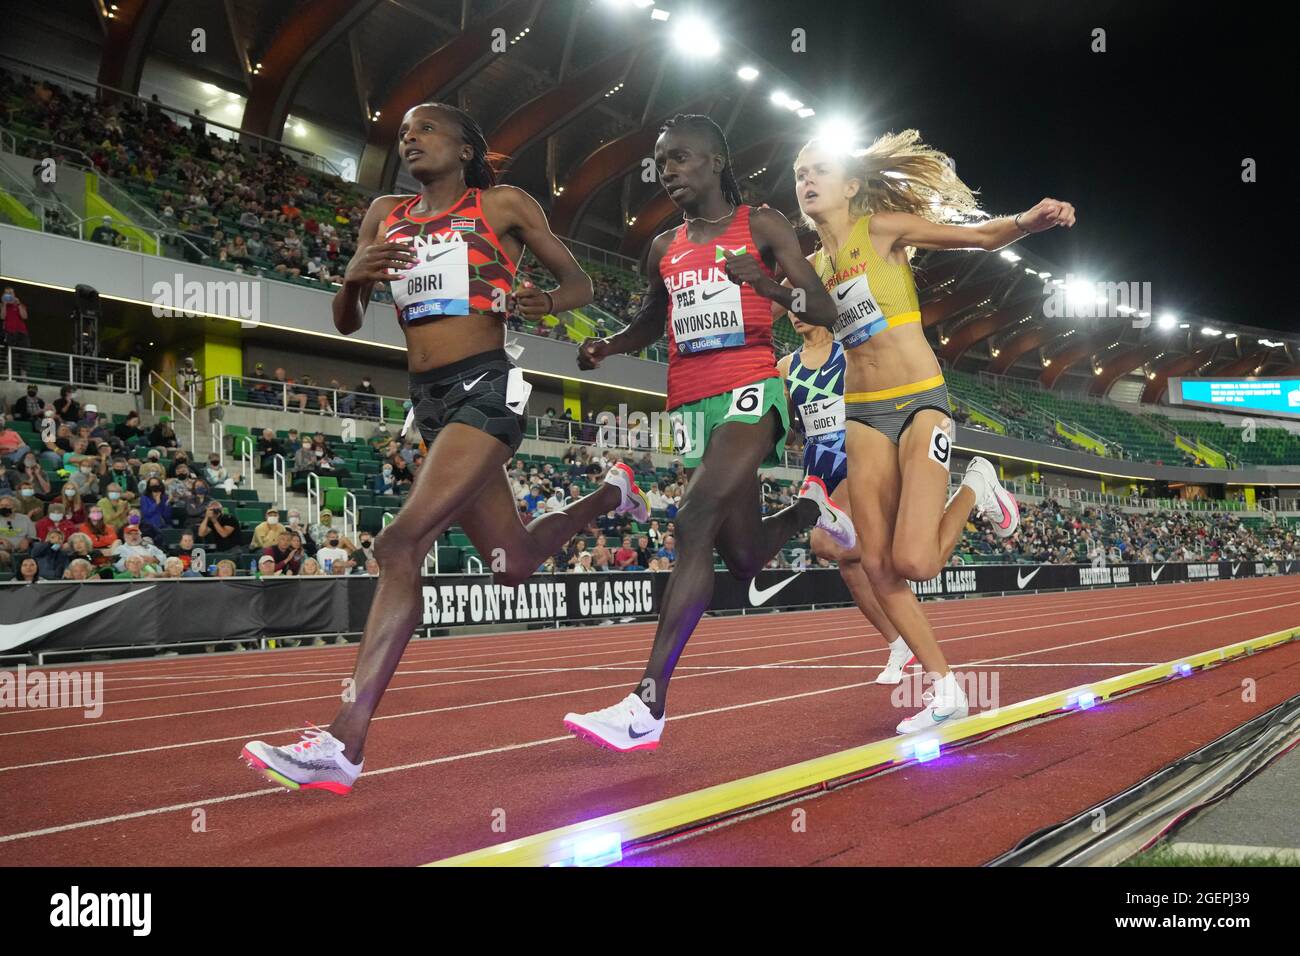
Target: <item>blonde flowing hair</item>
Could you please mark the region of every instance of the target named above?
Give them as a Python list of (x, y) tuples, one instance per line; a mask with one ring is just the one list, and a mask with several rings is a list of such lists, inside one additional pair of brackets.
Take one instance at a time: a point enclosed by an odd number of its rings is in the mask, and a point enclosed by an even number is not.
[[(934, 222), (963, 222), (987, 217), (979, 207), (975, 192), (956, 175), (954, 161), (944, 153), (925, 144), (918, 130), (907, 129), (897, 133), (885, 133), (866, 148), (845, 154), (832, 151), (835, 161), (841, 165), (846, 180), (857, 179), (863, 186), (850, 200), (850, 216), (855, 219), (882, 211), (896, 211), (914, 214)], [(800, 219), (804, 226), (815, 231), (815, 222), (806, 214)], [(800, 151), (824, 145), (820, 139), (812, 139)]]

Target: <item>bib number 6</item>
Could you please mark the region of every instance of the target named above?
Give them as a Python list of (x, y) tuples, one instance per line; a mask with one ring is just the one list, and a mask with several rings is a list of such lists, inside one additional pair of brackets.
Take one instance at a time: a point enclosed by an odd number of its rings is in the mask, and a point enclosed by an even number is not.
[(732, 391), (732, 402), (727, 414), (728, 418), (739, 415), (750, 416), (758, 413), (762, 399), (763, 387), (762, 383), (757, 383), (738, 387)]

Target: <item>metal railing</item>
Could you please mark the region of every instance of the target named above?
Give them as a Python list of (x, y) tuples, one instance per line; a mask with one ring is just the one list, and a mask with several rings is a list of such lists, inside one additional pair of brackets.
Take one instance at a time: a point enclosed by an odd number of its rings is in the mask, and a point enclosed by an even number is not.
[[(239, 376), (221, 375), (203, 379), (202, 395), (213, 395), (212, 404), (230, 405), (240, 407), (277, 409), (283, 412), (297, 411), (347, 417), (371, 421), (401, 422), (406, 412), (399, 409), (408, 398), (360, 392), (352, 390)], [(319, 400), (324, 397), (324, 408)]]
[(288, 507), (287, 494), (287, 464), (284, 454), (275, 454), (272, 459), (272, 473), (273, 489), (277, 506), (283, 509)]
[(185, 447), (192, 452), (195, 448), (195, 409), (193, 403), (162, 376), (151, 370), (148, 377), (148, 389), (150, 414), (157, 414), (160, 406), (175, 418), (183, 420), (189, 424), (189, 443)]
[(127, 361), (24, 348), (0, 346), (0, 352), (4, 352), (3, 371), (5, 380), (24, 382), (31, 384), (72, 385), (103, 391), (133, 394), (140, 392), (140, 363), (138, 359)]

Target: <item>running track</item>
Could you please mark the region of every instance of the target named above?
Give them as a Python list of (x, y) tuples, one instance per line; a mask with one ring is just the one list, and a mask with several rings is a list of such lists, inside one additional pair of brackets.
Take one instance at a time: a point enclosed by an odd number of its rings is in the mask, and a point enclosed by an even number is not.
[[(245, 767), (237, 753), (248, 738), (288, 741), (306, 721), (327, 725), (355, 656), (355, 646), (105, 664), (106, 710), (94, 721), (73, 710), (0, 710), (0, 865), (410, 865), (434, 860), (888, 737), (903, 712), (890, 705), (891, 690), (871, 683), (886, 658), (883, 640), (853, 609), (703, 619), (678, 668), (669, 700), (669, 722), (660, 751), (619, 755), (573, 740), (560, 726), (564, 712), (608, 706), (638, 681), (654, 628), (651, 623), (416, 641), (409, 647), (370, 734), (366, 773), (350, 796), (282, 792)], [(1300, 645), (1291, 644), (1077, 714), (1033, 726), (806, 801), (809, 829), (792, 845), (789, 808), (629, 857), (627, 863), (978, 863), (1000, 853), (1027, 833), (1079, 811), (1290, 696), (1300, 687)], [(997, 675), (1002, 704), (1290, 627), (1300, 622), (1300, 590), (1288, 579), (1255, 579), (931, 603), (926, 606), (954, 669)], [(1257, 702), (1241, 701), (1242, 677), (1257, 681)]]

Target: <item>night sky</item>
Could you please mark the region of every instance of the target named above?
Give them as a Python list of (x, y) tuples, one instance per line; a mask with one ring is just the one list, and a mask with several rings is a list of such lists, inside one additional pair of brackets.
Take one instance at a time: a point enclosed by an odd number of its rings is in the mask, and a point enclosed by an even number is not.
[[(1292, 331), (1300, 327), (1288, 285), (1290, 246), (1286, 197), (1294, 194), (1281, 143), (1294, 114), (1295, 68), (1282, 26), (1265, 5), (1175, 3), (1162, 0), (1002, 0), (998, 2), (772, 3), (734, 3), (710, 19), (797, 81), (821, 117), (835, 108), (859, 117), (870, 136), (914, 125), (931, 144), (955, 157), (959, 172), (993, 213), (1018, 212), (1048, 195), (1075, 203), (1079, 224), (1024, 241), (1062, 268), (1095, 281), (1150, 281), (1156, 310)], [(808, 53), (790, 52), (790, 30), (798, 26), (808, 30)], [(1245, 156), (1257, 160), (1259, 182), (1243, 184), (1240, 167)], [(1107, 53), (1090, 52), (1092, 28), (1106, 29)]]

